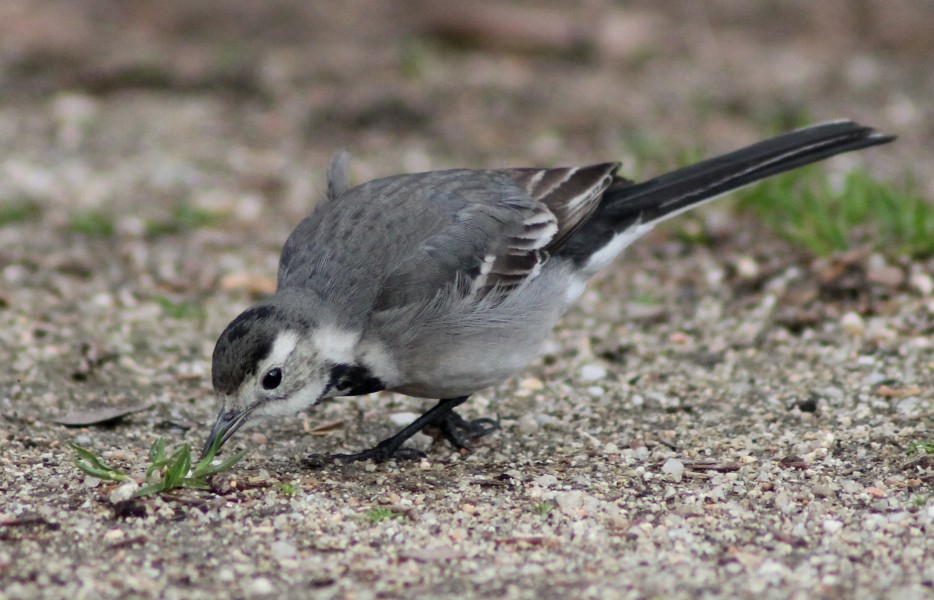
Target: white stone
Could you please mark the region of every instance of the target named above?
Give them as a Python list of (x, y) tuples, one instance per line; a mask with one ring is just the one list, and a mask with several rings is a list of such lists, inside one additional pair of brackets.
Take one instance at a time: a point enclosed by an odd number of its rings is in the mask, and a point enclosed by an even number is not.
[(540, 428), (539, 423), (534, 414), (525, 414), (517, 421), (517, 426), (520, 432), (524, 434), (535, 434)]
[(587, 364), (582, 367), (580, 371), (580, 378), (584, 381), (597, 381), (603, 379), (607, 373), (605, 368), (598, 364)]
[(661, 469), (663, 473), (669, 475), (671, 480), (675, 482), (681, 482), (685, 468), (683, 463), (679, 460), (674, 458), (669, 458), (663, 465)]
[(913, 273), (909, 281), (911, 287), (922, 296), (930, 296), (934, 290), (934, 279), (926, 273)]
[(544, 474), (534, 480), (536, 484), (544, 488), (551, 487), (558, 484), (558, 479), (554, 475), (548, 474)]
[(861, 336), (865, 330), (865, 325), (864, 321), (860, 315), (851, 311), (843, 315), (840, 322), (841, 328), (848, 334), (854, 336)]
[(131, 499), (135, 494), (139, 487), (139, 485), (134, 481), (130, 481), (125, 483), (124, 483), (111, 491), (108, 497), (111, 503), (116, 504)]
[(837, 520), (833, 519), (827, 519), (822, 523), (822, 527), (824, 531), (828, 533), (833, 534), (839, 531), (843, 528), (843, 523)]
[(250, 588), (251, 592), (258, 595), (265, 595), (272, 594), (275, 590), (270, 580), (264, 577), (260, 577), (252, 581)]
[(418, 414), (410, 412), (401, 412), (399, 413), (394, 413), (389, 416), (390, 421), (394, 424), (400, 426), (405, 426), (415, 421), (419, 416)]

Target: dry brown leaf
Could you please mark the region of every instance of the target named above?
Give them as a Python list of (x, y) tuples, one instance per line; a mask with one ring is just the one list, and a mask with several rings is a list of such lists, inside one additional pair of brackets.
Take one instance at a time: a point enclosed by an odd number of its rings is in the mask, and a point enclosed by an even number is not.
[(272, 295), (276, 290), (277, 285), (276, 279), (271, 277), (254, 275), (249, 273), (232, 273), (223, 277), (220, 282), (221, 288), (225, 290), (243, 290), (256, 295)]
[(921, 388), (917, 386), (909, 386), (901, 388), (893, 388), (886, 385), (881, 385), (876, 391), (877, 394), (884, 397), (901, 398), (920, 395), (921, 391)]
[(116, 421), (134, 413), (148, 409), (151, 405), (147, 403), (116, 404), (115, 405), (79, 407), (72, 409), (63, 416), (55, 418), (52, 422), (71, 427), (77, 427), (106, 424)]

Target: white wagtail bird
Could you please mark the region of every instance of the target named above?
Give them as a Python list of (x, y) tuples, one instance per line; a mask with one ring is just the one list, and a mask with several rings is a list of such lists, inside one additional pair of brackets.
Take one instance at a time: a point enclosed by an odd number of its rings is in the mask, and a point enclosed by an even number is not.
[(346, 154), (339, 155), (329, 168), (327, 197), (290, 235), (281, 251), (276, 294), (237, 316), (221, 334), (214, 349), (212, 383), (223, 404), (204, 449), (218, 448), (253, 417), (294, 414), (333, 397), (362, 395), (384, 390), (438, 400), (436, 405), (398, 433), (366, 451), (334, 457), (346, 461), (413, 455), (402, 443), (423, 428), (435, 427), (457, 448), (497, 427), (492, 419), (465, 420), (453, 411), (473, 393), (506, 380), (534, 359), (553, 326), (581, 294), (588, 280), (660, 221), (752, 182), (845, 152), (891, 142), (894, 138), (850, 121), (836, 121), (793, 131), (637, 184), (617, 175), (618, 162), (566, 168), (458, 169), (392, 176), (349, 188), (346, 182)]

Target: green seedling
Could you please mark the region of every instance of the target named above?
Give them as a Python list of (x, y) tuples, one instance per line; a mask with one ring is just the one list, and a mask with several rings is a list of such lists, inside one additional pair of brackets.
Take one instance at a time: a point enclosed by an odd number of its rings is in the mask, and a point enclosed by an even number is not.
[(180, 320), (189, 319), (199, 319), (204, 317), (205, 313), (203, 307), (195, 301), (184, 301), (176, 302), (168, 298), (161, 296), (154, 296), (153, 299), (161, 308), (164, 314), (171, 318)]
[(113, 237), (116, 232), (116, 225), (113, 217), (102, 212), (98, 211), (91, 211), (73, 214), (70, 221), (70, 228), (75, 232), (92, 237), (107, 238)]
[(7, 225), (26, 221), (38, 215), (41, 211), (40, 205), (35, 201), (23, 199), (18, 200), (0, 201), (0, 227)]
[[(221, 472), (228, 470), (245, 456), (246, 450), (235, 453), (216, 466), (212, 464), (219, 445), (219, 439), (199, 461), (192, 466), (191, 450), (189, 445), (185, 444), (169, 453), (163, 438), (159, 438), (152, 445), (149, 452), (149, 463), (144, 476), (145, 483), (136, 493), (137, 498), (157, 493), (164, 493), (180, 488), (211, 489), (207, 479)], [(85, 472), (100, 479), (119, 482), (130, 481), (130, 477), (120, 471), (105, 464), (91, 451), (72, 442), (71, 447), (77, 452), (76, 466)], [(157, 473), (162, 475), (158, 481), (151, 481)]]
[(546, 516), (552, 512), (554, 508), (553, 504), (549, 502), (541, 501), (543, 502), (537, 502), (532, 505), (532, 511), (536, 514), (540, 516)]
[(369, 511), (365, 514), (365, 518), (372, 523), (375, 524), (382, 522), (388, 519), (398, 518), (402, 518), (403, 515), (400, 514), (387, 507), (378, 507)]
[(223, 217), (218, 213), (196, 207), (186, 202), (179, 202), (172, 207), (170, 217), (165, 220), (146, 221), (144, 231), (147, 237), (155, 237), (186, 232), (218, 223)]
[(906, 448), (906, 453), (908, 457), (912, 458), (920, 456), (934, 456), (934, 440), (914, 440), (909, 443)]
[(293, 484), (286, 482), (278, 482), (275, 484), (283, 494), (290, 496), (296, 494), (298, 490)]

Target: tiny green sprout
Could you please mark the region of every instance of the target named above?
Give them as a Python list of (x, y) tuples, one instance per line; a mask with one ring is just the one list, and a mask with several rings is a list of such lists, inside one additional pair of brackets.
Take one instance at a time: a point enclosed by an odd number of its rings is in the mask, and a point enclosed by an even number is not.
[(70, 227), (74, 232), (91, 237), (105, 238), (109, 238), (114, 236), (116, 232), (116, 225), (113, 217), (101, 211), (90, 211), (72, 214), (70, 221)]
[(920, 509), (925, 507), (931, 499), (931, 495), (914, 495), (911, 500), (911, 504), (916, 508)]
[(293, 484), (286, 482), (278, 482), (274, 485), (284, 494), (290, 496), (296, 494), (298, 490)]
[(35, 201), (27, 199), (13, 199), (0, 202), (0, 227), (21, 222), (26, 221), (38, 215), (41, 211), (40, 205)]
[(659, 297), (651, 292), (645, 291), (633, 295), (630, 299), (632, 303), (641, 305), (652, 306), (659, 305), (662, 301)]
[(213, 211), (202, 209), (185, 202), (178, 202), (172, 208), (170, 217), (166, 220), (146, 221), (144, 229), (145, 236), (150, 238), (186, 232), (215, 224), (222, 220), (222, 215)]
[(934, 456), (934, 440), (913, 440), (906, 446), (906, 453), (908, 457), (914, 457), (923, 455)]
[(153, 299), (160, 307), (165, 315), (171, 318), (180, 320), (187, 319), (202, 319), (205, 315), (204, 309), (199, 303), (189, 300), (185, 300), (177, 302), (163, 296), (154, 296)]
[(388, 519), (400, 518), (403, 516), (387, 507), (378, 507), (373, 509), (372, 509), (365, 514), (366, 519), (372, 523), (375, 524), (379, 523)]
[(540, 501), (542, 502), (537, 502), (532, 505), (532, 511), (536, 514), (540, 516), (546, 516), (551, 513), (554, 508), (554, 504), (544, 501)]

